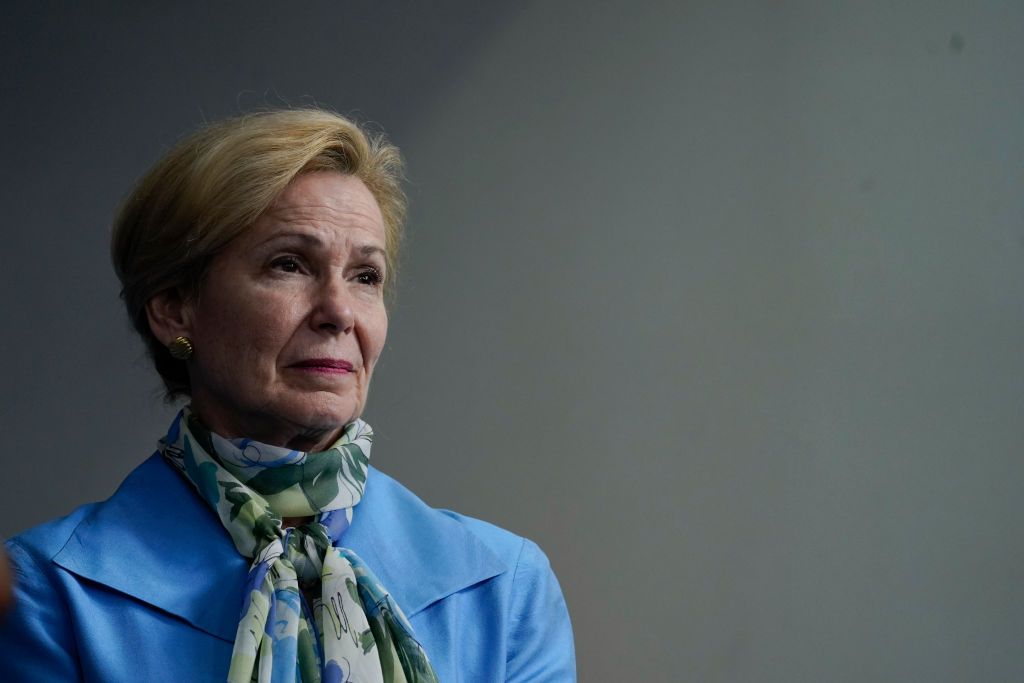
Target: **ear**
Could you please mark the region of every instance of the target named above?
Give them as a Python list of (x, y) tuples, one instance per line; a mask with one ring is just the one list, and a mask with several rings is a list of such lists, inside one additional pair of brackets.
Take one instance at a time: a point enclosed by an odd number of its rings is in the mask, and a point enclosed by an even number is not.
[(150, 328), (156, 338), (166, 346), (179, 336), (190, 336), (192, 312), (191, 302), (187, 302), (178, 288), (170, 288), (153, 296), (146, 304), (146, 312)]

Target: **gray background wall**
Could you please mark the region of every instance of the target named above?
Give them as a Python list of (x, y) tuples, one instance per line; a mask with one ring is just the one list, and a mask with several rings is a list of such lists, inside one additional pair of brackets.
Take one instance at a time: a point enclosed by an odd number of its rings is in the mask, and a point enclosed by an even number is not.
[[(374, 460), (433, 504), (480, 516), (538, 540), (553, 561), (574, 618), (581, 681), (1007, 681), (1024, 679), (1024, 540), (1020, 531), (1024, 477), (1024, 5), (1017, 2), (748, 2), (338, 3), (200, 5), (22, 3), (2, 21), (4, 263), (2, 285), (4, 535), (104, 496), (148, 453), (172, 414), (123, 319), (106, 253), (109, 217), (135, 178), (182, 134), (201, 121), (268, 104), (319, 102), (381, 124), (407, 155), (413, 206), (406, 269), (367, 417), (379, 434)], [(439, 429), (459, 431), (459, 449), (442, 452), (430, 436)]]

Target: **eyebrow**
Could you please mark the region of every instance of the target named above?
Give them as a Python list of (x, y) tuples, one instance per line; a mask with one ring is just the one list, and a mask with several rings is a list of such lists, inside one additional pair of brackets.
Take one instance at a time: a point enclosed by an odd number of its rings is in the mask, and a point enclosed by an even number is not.
[(365, 245), (359, 248), (360, 254), (364, 256), (369, 256), (379, 254), (382, 256), (386, 256), (386, 252), (383, 248), (373, 245)]
[[(275, 241), (291, 239), (296, 239), (312, 246), (321, 247), (325, 244), (319, 236), (303, 232), (289, 232), (287, 233), (272, 235), (256, 246), (262, 247)], [(360, 255), (366, 257), (378, 254), (386, 258), (386, 250), (376, 245), (368, 244), (358, 248)]]
[(288, 232), (290, 233), (275, 234), (271, 235), (256, 246), (263, 246), (275, 241), (289, 239), (296, 239), (314, 245), (319, 246), (324, 243), (319, 237), (311, 234), (299, 232)]

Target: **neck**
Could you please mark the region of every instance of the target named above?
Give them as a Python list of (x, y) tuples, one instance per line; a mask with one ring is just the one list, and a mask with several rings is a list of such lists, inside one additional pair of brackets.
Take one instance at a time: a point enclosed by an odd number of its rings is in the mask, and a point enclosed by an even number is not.
[(298, 434), (280, 444), (265, 442), (271, 445), (280, 445), (289, 449), (298, 451), (311, 452), (321, 451), (326, 449), (337, 440), (343, 428), (339, 428), (331, 430), (313, 431)]
[(242, 415), (224, 413), (207, 404), (200, 396), (193, 396), (190, 406), (191, 411), (207, 429), (227, 439), (246, 438), (270, 445), (305, 452), (314, 452), (326, 449), (337, 440), (345, 426), (334, 425), (321, 427), (294, 424), (283, 420), (250, 420)]

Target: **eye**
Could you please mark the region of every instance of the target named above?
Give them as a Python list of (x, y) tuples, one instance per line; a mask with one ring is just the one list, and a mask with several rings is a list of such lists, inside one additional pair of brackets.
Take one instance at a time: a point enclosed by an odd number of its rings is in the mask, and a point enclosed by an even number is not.
[(378, 268), (370, 267), (361, 271), (357, 274), (356, 279), (359, 283), (375, 287), (380, 286), (383, 282), (383, 276)]
[(299, 261), (296, 257), (289, 255), (285, 255), (274, 259), (271, 263), (271, 267), (276, 270), (289, 273), (296, 273), (301, 271), (301, 265)]

